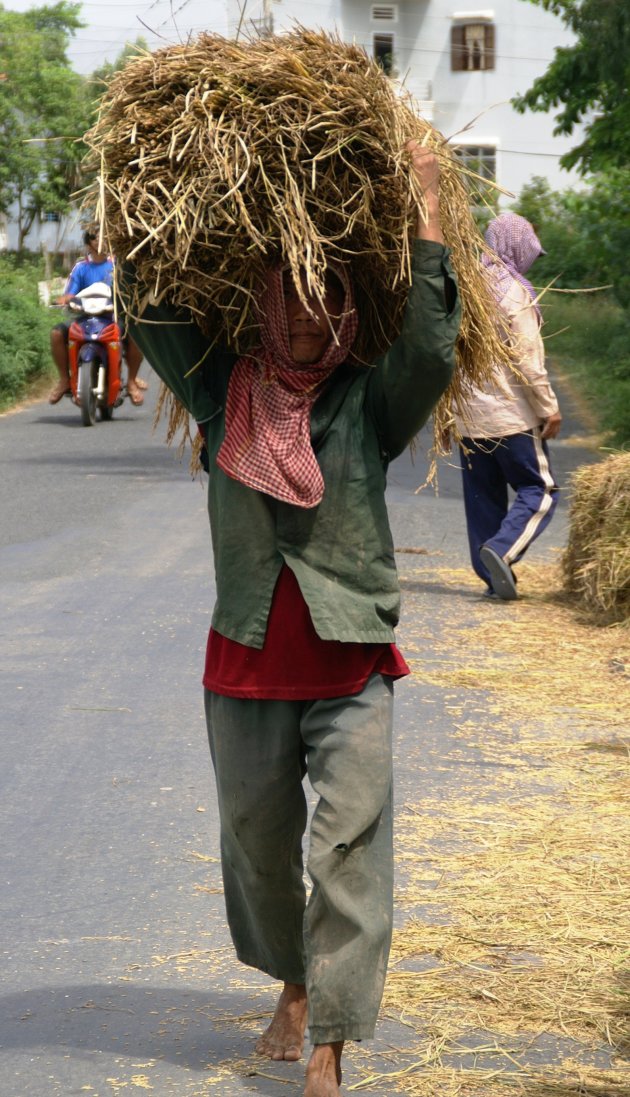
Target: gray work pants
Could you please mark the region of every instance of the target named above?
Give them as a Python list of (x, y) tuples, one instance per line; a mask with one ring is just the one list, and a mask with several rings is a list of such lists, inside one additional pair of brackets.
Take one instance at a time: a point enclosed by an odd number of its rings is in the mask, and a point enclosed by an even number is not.
[[(393, 690), (391, 680), (373, 674), (361, 693), (348, 697), (303, 702), (228, 698), (206, 691), (205, 698), (209, 740), (216, 777), (221, 824), (221, 852), (228, 922), (239, 960), (283, 981), (306, 984), (309, 1008), (309, 1031), (312, 1044), (372, 1037), (382, 995), (391, 938), (393, 895), (392, 816), (392, 750)], [(307, 868), (313, 887), (307, 904), (303, 876), (302, 841), (308, 816), (302, 781), (306, 771), (318, 799), (311, 825)]]

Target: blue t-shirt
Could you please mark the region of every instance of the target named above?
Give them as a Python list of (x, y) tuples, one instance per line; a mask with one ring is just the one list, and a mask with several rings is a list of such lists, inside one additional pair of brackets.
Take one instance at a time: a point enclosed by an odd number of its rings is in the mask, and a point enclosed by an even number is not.
[(112, 260), (108, 258), (99, 263), (89, 260), (82, 260), (76, 263), (68, 278), (64, 293), (75, 295), (80, 291), (98, 282), (103, 282), (110, 286), (112, 285), (113, 264)]

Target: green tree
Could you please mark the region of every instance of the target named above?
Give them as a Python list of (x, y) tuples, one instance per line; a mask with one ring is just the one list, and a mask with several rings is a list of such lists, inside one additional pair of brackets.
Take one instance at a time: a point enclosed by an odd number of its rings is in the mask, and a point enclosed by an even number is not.
[(534, 225), (547, 254), (537, 259), (533, 272), (536, 284), (542, 286), (553, 281), (556, 288), (576, 288), (592, 286), (608, 280), (599, 253), (593, 249), (590, 239), (591, 222), (588, 210), (589, 192), (553, 191), (545, 178), (536, 176), (523, 189), (513, 208)]
[(630, 191), (630, 167), (611, 169), (592, 178), (590, 193), (581, 201), (580, 212), (583, 237), (588, 251), (593, 257), (604, 281), (612, 284), (614, 294), (621, 305), (630, 313), (630, 268), (627, 261), (630, 250), (630, 213), (628, 205), (628, 195)]
[(557, 49), (555, 57), (545, 73), (536, 80), (527, 92), (513, 101), (517, 110), (549, 111), (558, 107), (556, 134), (571, 135), (578, 124), (585, 123), (585, 139), (561, 158), (563, 167), (576, 167), (583, 173), (630, 166), (630, 7), (628, 0), (529, 0), (560, 17), (576, 36), (574, 45)]
[(630, 274), (627, 257), (630, 252), (630, 221), (627, 198), (630, 188), (630, 169), (612, 169), (605, 173), (600, 173), (588, 179), (589, 189), (582, 191), (552, 191), (545, 179), (536, 176), (523, 189), (513, 209), (534, 224), (547, 254), (536, 261), (534, 273), (537, 286), (553, 281), (556, 288), (590, 288), (609, 284), (615, 297), (624, 309), (630, 309)]
[(66, 212), (71, 204), (71, 196), (80, 178), (80, 163), (84, 150), (78, 139), (84, 133), (89, 116), (84, 79), (72, 70), (67, 59), (67, 47), (71, 36), (82, 24), (79, 17), (80, 5), (63, 0), (53, 5), (33, 8), (23, 14), (0, 8), (0, 212), (7, 213), (13, 206), (18, 226), (18, 251), (23, 249), (25, 239), (38, 213), (49, 211)]
[[(586, 400), (603, 430), (610, 432), (610, 444), (627, 446), (630, 441), (630, 275), (627, 259), (630, 248), (630, 225), (626, 197), (630, 189), (630, 169), (611, 169), (588, 178), (588, 189), (553, 191), (544, 178), (535, 177), (523, 189), (513, 208), (535, 225), (547, 254), (538, 259), (528, 275), (538, 289), (554, 283), (542, 300), (548, 351), (562, 371)], [(593, 290), (597, 287), (612, 287), (595, 292), (561, 293), (554, 290)]]
[[(93, 71), (86, 81), (86, 92), (89, 109), (89, 118), (84, 128), (84, 132), (96, 123), (101, 99), (112, 76), (140, 53), (150, 51), (145, 38), (138, 37), (134, 43), (127, 43), (113, 62), (107, 61)], [(82, 186), (86, 191), (93, 180), (97, 169), (94, 160), (88, 155), (86, 146), (82, 145), (83, 162), (82, 167)], [(86, 220), (94, 220), (97, 212), (85, 203), (83, 209)]]
[(149, 47), (147, 41), (139, 35), (134, 43), (127, 43), (113, 62), (106, 61), (92, 73), (89, 79), (94, 98), (94, 111), (98, 109), (98, 100), (103, 93), (109, 81), (114, 74), (125, 66), (127, 62), (136, 57), (141, 53), (149, 52)]

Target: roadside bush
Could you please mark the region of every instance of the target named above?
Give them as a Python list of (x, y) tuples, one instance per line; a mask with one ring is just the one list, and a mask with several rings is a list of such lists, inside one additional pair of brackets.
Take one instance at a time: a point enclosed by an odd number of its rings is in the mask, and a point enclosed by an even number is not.
[(557, 287), (568, 288), (610, 285), (611, 291), (624, 308), (630, 308), (630, 276), (627, 259), (630, 246), (630, 209), (627, 199), (630, 182), (630, 169), (616, 169), (590, 177), (584, 191), (552, 191), (547, 181), (537, 176), (525, 186), (513, 208), (534, 224), (547, 254), (538, 259), (530, 275), (537, 286), (543, 286), (553, 280)]
[(525, 217), (534, 225), (547, 254), (538, 259), (528, 275), (537, 287), (542, 287), (553, 281), (554, 287), (569, 288), (600, 285), (611, 281), (599, 249), (593, 247), (591, 236), (592, 225), (588, 209), (591, 193), (576, 193), (572, 191), (552, 191), (547, 181), (540, 177), (535, 177), (523, 189), (512, 210)]
[(584, 396), (600, 428), (610, 433), (610, 443), (617, 446), (630, 446), (630, 314), (620, 307), (612, 295), (603, 293), (567, 295), (550, 292), (543, 299), (545, 325), (543, 330), (547, 354), (569, 378), (578, 392)]
[[(547, 353), (556, 361), (588, 402), (600, 429), (609, 432), (611, 445), (630, 446), (630, 276), (627, 259), (630, 248), (630, 210), (627, 199), (630, 177), (630, 169), (616, 169), (589, 177), (583, 191), (552, 191), (545, 179), (536, 176), (524, 188), (513, 208), (534, 224), (547, 254), (536, 261), (528, 276), (538, 289), (554, 284), (542, 297)], [(563, 295), (554, 289), (590, 289), (605, 285), (611, 287), (609, 291)]]
[(49, 346), (49, 332), (55, 321), (50, 311), (39, 303), (37, 283), (42, 276), (38, 263), (19, 264), (11, 257), (3, 255), (0, 259), (0, 315), (2, 319), (0, 326), (0, 410), (5, 409), (25, 394), (35, 380), (51, 371), (51, 360)]
[(630, 207), (628, 203), (628, 195), (630, 187), (630, 169), (613, 169), (593, 177), (591, 190), (588, 196), (582, 199), (581, 215), (582, 219), (582, 233), (586, 240), (590, 251), (597, 257), (599, 266), (605, 276), (605, 281), (612, 283), (614, 295), (624, 308), (630, 310), (630, 272), (628, 266), (628, 255), (630, 248)]

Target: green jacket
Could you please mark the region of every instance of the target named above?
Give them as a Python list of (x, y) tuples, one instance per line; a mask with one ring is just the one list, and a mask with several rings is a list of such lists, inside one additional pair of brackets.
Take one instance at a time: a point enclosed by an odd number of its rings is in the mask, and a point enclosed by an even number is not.
[[(400, 597), (392, 542), (385, 502), (386, 474), (389, 461), (401, 453), (424, 424), (450, 380), (454, 367), (454, 348), (459, 326), (459, 308), (455, 280), (447, 249), (436, 243), (415, 241), (412, 266), (413, 277), (400, 336), (375, 367), (339, 366), (312, 407), (311, 440), (326, 484), (323, 499), (316, 507), (307, 509), (278, 501), (231, 478), (216, 467), (215, 458), (224, 436), (224, 410), (229, 376), (237, 356), (220, 349), (208, 352), (209, 342), (197, 327), (168, 306), (146, 306), (140, 322), (129, 321), (129, 330), (158, 374), (199, 423), (205, 424), (210, 469), (208, 502), (216, 576), (217, 598), (211, 625), (226, 637), (257, 649), (263, 646), (273, 593), (283, 561), (293, 570), (310, 611), (315, 628), (321, 638), (341, 641), (392, 642), (399, 614)], [(203, 365), (186, 378), (185, 374), (206, 355)]]

